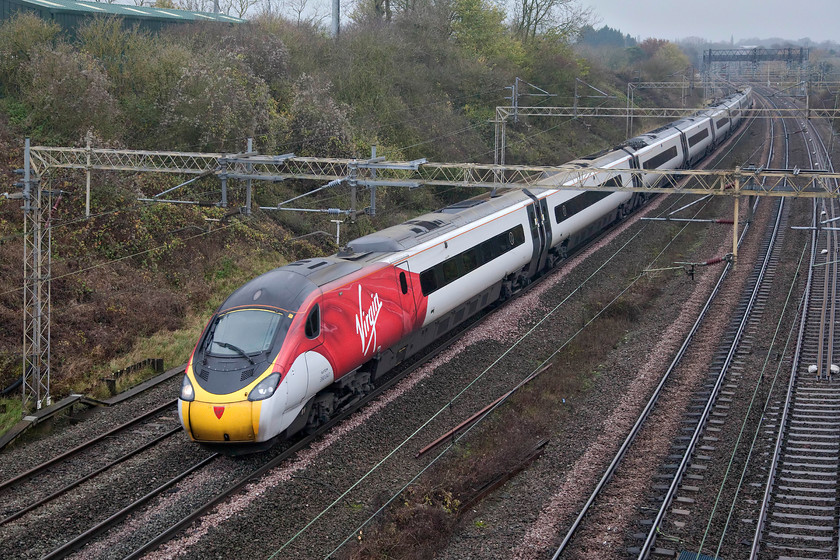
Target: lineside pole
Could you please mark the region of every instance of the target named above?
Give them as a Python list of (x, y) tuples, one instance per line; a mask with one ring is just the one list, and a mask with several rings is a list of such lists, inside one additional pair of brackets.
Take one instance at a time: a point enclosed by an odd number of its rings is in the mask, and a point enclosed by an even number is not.
[[(733, 269), (737, 266), (738, 248), (738, 237), (739, 215), (739, 207), (740, 195), (738, 194), (740, 191), (740, 178), (739, 174), (736, 174), (735, 181), (735, 189), (736, 193), (734, 197), (734, 206), (733, 229)], [(740, 172), (740, 166), (735, 169)]]
[[(370, 193), (370, 198), (369, 217), (375, 217), (376, 213), (376, 196), (377, 188), (374, 184), (369, 187)], [(372, 144), (371, 149), (371, 159), (375, 160), (377, 156), (377, 146)], [(371, 179), (375, 181), (376, 175), (376, 169), (371, 169)]]
[[(248, 178), (246, 181), (246, 190), (245, 215), (249, 216), (251, 215), (252, 199), (252, 179)], [(253, 151), (253, 138), (249, 137), (247, 140), (247, 151), (250, 155)], [(249, 163), (246, 168), (248, 173), (251, 174), (253, 170), (253, 165)]]
[(90, 218), (90, 199), (91, 177), (91, 161), (92, 139), (92, 135), (89, 130), (86, 135), (86, 186), (85, 209), (85, 217)]
[[(33, 177), (31, 166), (30, 139), (26, 138), (25, 142), (23, 175), (24, 223), (24, 301), (22, 399), (23, 414), (27, 413), (31, 404), (37, 410), (50, 404), (50, 294), (51, 234), (50, 226), (44, 227), (44, 203), (48, 214), (50, 210), (49, 202), (44, 200), (44, 193), (38, 177)], [(46, 244), (44, 239), (46, 229)]]

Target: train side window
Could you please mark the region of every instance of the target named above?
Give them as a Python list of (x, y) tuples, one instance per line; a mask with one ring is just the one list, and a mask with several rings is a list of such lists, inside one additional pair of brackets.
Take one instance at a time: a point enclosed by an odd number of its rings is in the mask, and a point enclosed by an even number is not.
[(403, 294), (407, 294), (408, 292), (408, 285), (406, 276), (405, 272), (400, 272), (399, 277), (401, 290)]
[(308, 339), (315, 339), (320, 333), (320, 309), (318, 304), (315, 305), (308, 315), (305, 326), (305, 333)]
[(443, 273), (445, 285), (455, 280), (459, 277), (457, 263), (457, 259), (451, 258), (446, 260), (443, 264)]
[(477, 249), (473, 248), (465, 252), (461, 255), (462, 261), (463, 273), (467, 274), (474, 270), (478, 267), (477, 258)]
[(521, 226), (517, 226), (513, 231), (514, 235), (514, 240), (515, 246), (519, 245), (524, 244), (525, 239), (524, 235), (524, 231)]
[(432, 293), (438, 289), (438, 284), (435, 275), (435, 270), (436, 269), (432, 268), (424, 271), (420, 274), (420, 278), (421, 290), (424, 296), (427, 296)]

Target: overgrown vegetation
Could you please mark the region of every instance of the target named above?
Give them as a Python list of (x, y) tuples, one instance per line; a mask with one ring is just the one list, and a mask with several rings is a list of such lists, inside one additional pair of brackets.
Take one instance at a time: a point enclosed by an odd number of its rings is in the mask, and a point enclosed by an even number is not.
[[(602, 365), (609, 353), (637, 328), (643, 312), (660, 293), (661, 283), (651, 280), (637, 283), (628, 293), (605, 309), (607, 302), (594, 300), (585, 302), (580, 311), (581, 326), (593, 321), (552, 359), (550, 368), (516, 393), (468, 436), (442, 461), (391, 505), (377, 526), (366, 529), (357, 548), (347, 555), (355, 560), (374, 558), (431, 559), (446, 543), (459, 524), (472, 518), (471, 511), (460, 507), (471, 502), (485, 486), (519, 466), (541, 441), (560, 430), (581, 395), (591, 388), (605, 372)], [(476, 527), (482, 528), (483, 522), (478, 518)]]
[[(16, 180), (11, 170), (22, 166), (22, 136), (31, 136), (35, 145), (84, 146), (89, 135), (94, 146), (136, 149), (224, 152), (241, 152), (250, 136), (261, 153), (294, 153), (301, 156), (369, 157), (372, 144), (388, 159), (492, 162), (494, 106), (508, 104), (509, 86), (516, 76), (558, 95), (555, 104), (568, 105), (578, 77), (621, 95), (627, 77), (581, 55), (573, 43), (588, 15), (569, 0), (526, 0), (511, 20), (490, 0), (438, 0), (431, 2), (361, 2), (337, 41), (304, 19), (293, 23), (268, 12), (245, 25), (177, 25), (156, 36), (126, 26), (119, 19), (95, 18), (68, 35), (53, 24), (24, 13), (2, 22), (0, 29), (0, 178), (8, 186)], [(49, 175), (50, 187), (68, 193), (52, 200), (52, 387), (55, 394), (93, 390), (107, 372), (143, 358), (166, 356), (168, 368), (185, 359), (211, 308), (244, 280), (288, 261), (336, 251), (329, 216), (258, 212), (246, 221), (219, 208), (139, 204), (137, 196), (150, 196), (178, 184), (183, 178), (95, 173), (89, 219), (84, 219), (84, 176), (68, 172)], [(557, 164), (623, 140), (623, 128), (602, 120), (588, 123), (572, 120), (522, 119), (508, 127), (508, 163)], [(22, 222), (19, 205), (8, 201), (0, 207), (0, 385), (6, 386), (20, 375)], [(344, 237), (363, 234), (473, 194), (462, 189), (382, 189), (377, 194), (378, 218), (361, 217), (341, 227)], [(677, 72), (684, 63), (667, 42), (651, 44), (634, 62), (643, 73)], [(312, 188), (311, 184), (288, 182), (257, 187), (254, 206), (273, 206)], [(219, 181), (209, 177), (177, 191), (184, 198), (208, 202), (219, 201)], [(325, 192), (312, 206), (349, 208), (347, 189)], [(229, 210), (244, 204), (243, 185), (232, 183)], [(662, 103), (652, 93), (642, 103)]]

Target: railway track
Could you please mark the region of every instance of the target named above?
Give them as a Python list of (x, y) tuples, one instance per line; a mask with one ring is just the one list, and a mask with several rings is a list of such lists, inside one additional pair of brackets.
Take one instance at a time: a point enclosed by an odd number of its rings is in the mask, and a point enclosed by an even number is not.
[[(769, 296), (769, 288), (778, 258), (774, 252), (778, 234), (784, 226), (784, 207), (779, 203), (776, 218), (761, 250), (762, 256), (747, 285), (753, 287), (744, 293), (732, 315), (732, 319), (707, 375), (706, 382), (700, 390), (692, 396), (689, 412), (685, 417), (680, 434), (672, 445), (668, 460), (655, 476), (653, 491), (644, 510), (654, 515), (641, 522), (646, 531), (634, 535), (639, 545), (628, 548), (633, 557), (646, 558), (653, 552), (663, 555), (675, 553), (664, 547), (657, 550), (656, 542), (666, 515), (684, 515), (689, 513), (685, 506), (694, 503), (691, 493), (697, 490), (694, 481), (702, 479), (710, 457), (705, 452), (713, 450), (716, 439), (713, 435), (728, 414), (734, 382), (739, 375), (740, 356), (750, 351), (749, 330), (758, 324), (764, 304)], [(581, 510), (554, 554), (553, 559), (558, 559), (571, 549), (571, 544), (598, 500), (617, 471), (629, 449), (653, 414), (657, 403), (666, 391), (672, 374), (678, 367), (731, 270), (731, 265), (727, 265), (699, 316), (641, 414), (588, 500)], [(768, 163), (774, 158), (772, 145), (768, 155)], [(739, 245), (746, 236), (746, 227), (740, 238)]]
[[(0, 510), (0, 527), (47, 503), (125, 461), (143, 452), (180, 431), (174, 411), (176, 400), (170, 400), (163, 404), (30, 469), (0, 483), (0, 497), (3, 501), (3, 506)], [(109, 453), (107, 448), (110, 444), (117, 453)], [(56, 488), (60, 489), (51, 491), (45, 489)]]
[[(148, 509), (156, 499), (174, 490), (175, 486), (191, 476), (209, 472), (209, 478), (218, 480), (209, 496), (196, 505), (185, 507), (180, 503), (178, 514), (170, 516), (177, 520), (151, 536), (140, 546), (128, 551), (119, 552), (124, 558), (138, 558), (157, 547), (248, 484), (290, 459), (368, 403), (387, 391), (406, 376), (447, 348), (467, 329), (489, 316), (491, 311), (463, 326), (450, 337), (387, 378), (377, 389), (308, 436), (288, 442), (281, 442), (269, 452), (250, 456), (246, 459), (231, 459), (216, 453), (193, 457), (173, 474), (164, 476), (160, 469), (152, 465), (144, 465), (148, 478), (164, 479), (126, 503), (115, 502), (108, 511), (78, 533), (39, 556), (44, 559), (64, 558), (76, 552), (86, 554), (86, 547), (95, 543), (108, 531), (117, 531), (120, 524)], [(27, 514), (35, 513), (51, 501), (66, 498), (72, 492), (109, 470), (130, 460), (142, 459), (142, 454), (182, 430), (175, 427), (90, 472), (73, 480), (50, 494), (8, 513), (4, 519), (0, 519), (0, 537), (4, 525), (25, 522)], [(174, 407), (178, 400), (167, 402), (154, 410), (103, 434), (0, 485), (0, 491), (13, 489), (25, 484), (27, 480), (52, 470), (70, 458), (88, 449), (97, 449), (97, 445)], [(230, 462), (248, 463), (238, 465), (240, 473), (233, 477), (216, 476), (219, 470), (229, 470)], [(179, 444), (185, 448), (198, 451), (199, 446)], [(532, 284), (529, 288), (538, 286), (541, 279)], [(219, 464), (229, 461), (227, 467)]]
[[(290, 454), (283, 457), (282, 459), (278, 456), (271, 460), (271, 466), (264, 464), (265, 470), (258, 470), (242, 478), (234, 485), (224, 492), (219, 494), (218, 498), (206, 503), (200, 508), (194, 510), (194, 514), (190, 514), (186, 517), (184, 517), (182, 522), (172, 527), (163, 533), (149, 541), (146, 546), (131, 553), (128, 557), (138, 557), (146, 551), (151, 549), (168, 538), (168, 536), (177, 532), (198, 516), (229, 495), (248, 482), (254, 479), (264, 472), (291, 456)], [(67, 554), (72, 550), (77, 549), (91, 540), (87, 537), (95, 538), (94, 534), (88, 532), (84, 535), (80, 535), (81, 538), (72, 545), (67, 544), (63, 545), (61, 550), (56, 549), (55, 556), (49, 557), (60, 557)], [(211, 463), (215, 462), (216, 458), (210, 458), (206, 464), (198, 465), (197, 468), (209, 467)], [(132, 509), (125, 514), (126, 515), (138, 510)], [(107, 530), (107, 526), (101, 530), (103, 531)], [(142, 504), (137, 507), (144, 507)], [(162, 492), (167, 491), (164, 488)]]
[[(838, 476), (840, 460), (840, 372), (835, 364), (837, 285), (838, 236), (836, 230), (818, 228), (833, 221), (840, 213), (835, 200), (822, 200), (814, 204), (811, 239), (811, 254), (805, 302), (785, 400), (771, 427), (776, 434), (775, 443), (771, 449), (771, 460), (755, 533), (750, 550), (750, 558), (814, 558), (835, 559), (840, 557), (838, 541)], [(811, 151), (813, 165), (833, 170), (828, 151), (815, 127), (803, 121), (803, 130), (807, 130), (812, 144), (820, 149)]]

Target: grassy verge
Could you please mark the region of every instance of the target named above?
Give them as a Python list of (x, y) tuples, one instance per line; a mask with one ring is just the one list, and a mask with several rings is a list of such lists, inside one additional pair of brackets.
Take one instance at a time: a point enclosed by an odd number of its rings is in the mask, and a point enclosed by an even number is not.
[(22, 419), (21, 398), (18, 396), (14, 398), (0, 398), (0, 436)]
[[(229, 258), (222, 259), (219, 267), (206, 278), (210, 286), (210, 297), (200, 309), (190, 312), (184, 319), (181, 328), (169, 331), (161, 331), (151, 336), (138, 340), (128, 352), (108, 364), (96, 369), (84, 378), (76, 381), (73, 386), (74, 392), (85, 392), (96, 397), (109, 396), (108, 388), (102, 379), (110, 376), (111, 372), (120, 370), (148, 358), (163, 358), (165, 370), (186, 363), (201, 333), (214, 310), (237, 288), (249, 280), (262, 273), (285, 263), (279, 262), (277, 256), (268, 254), (257, 257), (253, 255), (237, 259)], [(156, 375), (151, 367), (118, 377), (117, 384), (117, 392), (126, 390)]]
[[(639, 283), (621, 299), (608, 308), (554, 358), (551, 367), (512, 397), (506, 405), (498, 410), (468, 438), (468, 443), (459, 443), (447, 459), (431, 469), (431, 474), (406, 491), (389, 511), (380, 525), (366, 532), (359, 548), (349, 556), (355, 559), (370, 558), (396, 558), (413, 559), (430, 558), (447, 543), (461, 519), (461, 504), (470, 502), (485, 485), (515, 468), (541, 440), (550, 436), (574, 410), (571, 403), (579, 400), (577, 396), (591, 389), (605, 372), (603, 364), (611, 350), (631, 338), (643, 311), (660, 293), (660, 284), (650, 281)], [(583, 306), (581, 321), (585, 321), (604, 306), (594, 299)], [(480, 519), (476, 526), (483, 529), (484, 524)], [(540, 364), (535, 358), (534, 369)]]

